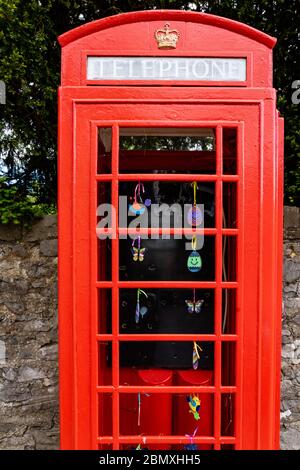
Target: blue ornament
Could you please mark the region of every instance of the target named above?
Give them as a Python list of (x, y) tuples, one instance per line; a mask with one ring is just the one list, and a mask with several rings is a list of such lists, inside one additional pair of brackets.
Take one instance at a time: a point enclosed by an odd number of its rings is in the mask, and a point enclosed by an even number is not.
[(188, 444), (184, 446), (184, 450), (189, 450), (193, 451), (194, 450), (198, 450), (199, 448), (197, 444), (190, 443), (192, 444)]
[(189, 210), (187, 216), (187, 218), (189, 225), (194, 226), (198, 226), (202, 224), (203, 220), (203, 214), (200, 208), (195, 205), (193, 205)]
[(202, 260), (200, 255), (197, 250), (193, 250), (189, 256), (187, 262), (187, 266), (190, 272), (198, 272), (201, 270), (202, 266)]
[(138, 216), (143, 214), (145, 211), (145, 207), (144, 205), (137, 202), (134, 202), (133, 204), (129, 206), (129, 211), (133, 214)]

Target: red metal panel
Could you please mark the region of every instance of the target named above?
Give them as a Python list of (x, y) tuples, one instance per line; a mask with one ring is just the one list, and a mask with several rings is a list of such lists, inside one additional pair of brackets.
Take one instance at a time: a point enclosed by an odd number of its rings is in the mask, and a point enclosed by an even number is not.
[[(100, 46), (115, 55), (125, 48), (127, 55), (165, 55), (166, 51), (158, 51), (150, 38), (163, 21), (169, 20), (183, 33), (177, 50), (167, 52), (170, 56), (215, 55), (215, 47), (223, 49), (216, 54), (235, 57), (241, 54), (248, 57), (248, 73), (246, 85), (260, 88), (239, 88), (169, 86), (125, 87), (63, 87), (60, 92), (59, 127), (59, 292), (61, 448), (66, 449), (97, 449), (99, 445), (111, 445), (116, 450), (122, 445), (136, 445), (141, 443), (141, 435), (120, 435), (120, 395), (143, 393), (151, 393), (155, 410), (160, 393), (170, 403), (178, 394), (201, 393), (209, 411), (205, 416), (203, 432), (213, 424), (213, 435), (197, 435), (194, 442), (219, 449), (224, 444), (232, 444), (238, 449), (273, 449), (279, 446), (280, 321), (281, 313), (281, 266), (282, 208), (283, 121), (276, 115), (274, 90), (262, 86), (271, 86), (271, 49), (275, 43), (274, 39), (242, 24), (204, 14), (159, 11), (134, 13), (101, 20), (79, 28), (61, 37), (63, 48), (62, 85), (86, 84), (85, 63), (87, 53), (101, 53)], [(118, 186), (121, 181), (154, 181), (214, 181), (216, 192), (216, 227), (204, 230), (204, 235), (215, 236), (215, 280), (199, 282), (171, 281), (119, 281), (119, 238), (112, 239), (112, 279), (98, 280), (96, 267), (104, 261), (97, 249), (96, 226), (97, 184), (111, 183), (113, 207), (118, 208)], [(216, 174), (135, 174), (133, 165), (128, 174), (119, 172), (119, 127), (213, 127), (216, 131)], [(124, 335), (119, 332), (119, 288), (212, 288), (215, 293), (215, 329), (213, 334), (145, 335)], [(121, 385), (119, 365), (119, 346), (122, 341), (213, 341), (215, 350), (214, 381), (208, 384), (190, 384), (182, 383)], [(112, 127), (112, 174), (97, 175), (98, 126)], [(237, 128), (237, 174), (223, 174), (222, 161), (223, 156), (222, 135), (226, 127)], [(235, 228), (222, 228), (223, 182), (233, 182), (237, 187), (237, 224)], [(236, 329), (234, 334), (222, 334), (222, 290), (236, 289)], [(223, 238), (226, 234), (237, 239), (237, 274), (234, 280), (222, 279)], [(112, 332), (101, 335), (98, 330), (98, 316), (101, 311), (97, 294), (100, 288), (112, 291)], [(222, 394), (231, 394), (235, 396), (234, 436), (221, 436)], [(99, 383), (98, 372), (101, 366), (98, 355), (99, 344), (104, 341), (112, 343), (112, 380), (110, 384)], [(181, 445), (189, 442), (180, 424), (177, 436), (155, 434), (156, 428), (148, 427), (147, 444), (155, 447)], [(222, 346), (225, 342), (236, 346), (235, 365), (232, 358), (227, 366), (235, 367), (235, 383), (226, 386), (222, 382)], [(99, 426), (99, 394), (112, 397), (112, 431), (103, 436)], [(126, 229), (117, 229), (116, 235), (127, 233)], [(107, 232), (114, 233), (114, 228), (110, 227)], [(181, 233), (178, 228), (171, 233)], [(136, 51), (137, 42), (141, 50)]]
[(222, 182), (221, 177), (223, 172), (222, 169), (223, 147), (223, 131), (221, 125), (216, 126), (216, 171), (218, 178), (216, 182), (216, 226), (217, 232), (216, 239), (215, 262), (215, 277), (216, 281), (215, 296), (215, 332), (216, 338), (215, 343), (215, 362), (214, 366), (215, 382), (216, 391), (214, 395), (214, 428), (215, 442), (214, 449), (219, 450), (220, 446), (221, 420), (221, 396), (220, 392), (221, 382), (221, 343), (220, 338), (222, 331), (222, 285), (221, 287), (222, 279), (222, 206)]
[(246, 36), (256, 41), (260, 42), (268, 47), (275, 47), (276, 39), (269, 36), (264, 33), (245, 24), (222, 17), (217, 16), (204, 13), (200, 13), (178, 11), (162, 10), (157, 11), (151, 10), (152, 11), (135, 12), (114, 16), (88, 23), (63, 34), (59, 37), (59, 41), (62, 47), (81, 38), (103, 30), (121, 25), (155, 20), (167, 21), (168, 20), (191, 22), (193, 24), (201, 23), (216, 26), (221, 29), (234, 31), (237, 34)]
[[(75, 433), (74, 424), (74, 409), (75, 405), (74, 374), (73, 325), (72, 307), (73, 303), (73, 288), (72, 281), (73, 277), (72, 254), (72, 196), (73, 192), (72, 183), (73, 153), (72, 138), (73, 134), (72, 127), (72, 107), (69, 99), (64, 99), (63, 94), (59, 92), (59, 115), (58, 128), (59, 136), (58, 157), (58, 184), (59, 188), (58, 197), (58, 256), (59, 260), (58, 264), (59, 294), (58, 304), (59, 312), (59, 373), (60, 391), (59, 395), (60, 413), (60, 447), (66, 449), (72, 449), (74, 445), (74, 437)], [(68, 278), (68, 282), (63, 282)]]
[[(62, 85), (86, 85), (86, 57), (88, 53), (103, 55), (103, 50), (109, 51), (113, 54), (125, 55), (164, 56), (216, 56), (226, 54), (233, 57), (237, 55), (244, 58), (248, 53), (253, 55), (248, 61), (250, 65), (247, 81), (244, 85), (258, 87), (272, 86), (272, 61), (271, 50), (276, 43), (276, 39), (244, 24), (209, 14), (166, 10), (136, 12), (114, 16), (90, 23), (63, 34), (59, 39), (62, 49)], [(176, 49), (167, 51), (158, 49), (154, 37), (154, 32), (167, 22), (171, 22), (172, 27), (180, 31), (181, 36)], [(197, 86), (206, 83), (198, 81)], [(240, 86), (233, 82), (232, 86)]]
[[(91, 224), (97, 225), (97, 218), (96, 214), (97, 206), (97, 181), (95, 181), (94, 176), (97, 171), (98, 145), (98, 128), (91, 124), (90, 129), (90, 211), (89, 217), (90, 217)], [(98, 450), (98, 445), (96, 437), (98, 434), (99, 427), (98, 423), (99, 409), (99, 403), (97, 395), (92, 392), (91, 397), (91, 450)], [(96, 285), (91, 287), (90, 298), (91, 312), (95, 312), (91, 317), (91, 337), (97, 337), (98, 331), (99, 312), (98, 309), (98, 290)], [(92, 237), (90, 241), (91, 258), (95, 261), (90, 263), (90, 279), (97, 279), (98, 266), (102, 261), (100, 258), (97, 247), (97, 237)], [(99, 369), (98, 341), (91, 341), (91, 366), (92, 370), (98, 371)], [(92, 374), (91, 379), (91, 387), (93, 391), (98, 385), (98, 378), (97, 374)]]
[(260, 376), (258, 392), (258, 410), (260, 411), (258, 433), (258, 449), (273, 449), (278, 439), (278, 429), (275, 428), (276, 416), (275, 402), (276, 398), (276, 374), (277, 348), (276, 344), (277, 334), (276, 328), (278, 325), (276, 315), (278, 311), (277, 307), (278, 295), (277, 275), (278, 257), (278, 228), (276, 224), (277, 218), (278, 182), (276, 178), (277, 171), (276, 166), (276, 146), (277, 142), (276, 133), (277, 124), (276, 119), (275, 100), (266, 100), (262, 108), (261, 131), (263, 142), (260, 159), (261, 164), (260, 211), (260, 249), (259, 256), (260, 260), (259, 325), (259, 368)]
[[(112, 280), (113, 284), (112, 295), (113, 297), (112, 302), (113, 306), (112, 311), (112, 333), (113, 337), (112, 348), (112, 361), (113, 385), (114, 389), (113, 396), (113, 449), (118, 449), (119, 447), (120, 424), (119, 419), (119, 395), (118, 391), (119, 381), (119, 343), (117, 337), (119, 333), (119, 290), (117, 285), (119, 278), (119, 242), (118, 237), (112, 238)], [(117, 215), (119, 206), (118, 201), (118, 165), (119, 159), (118, 155), (119, 143), (119, 130), (117, 125), (113, 125), (112, 144), (112, 203)]]
[[(275, 368), (276, 372), (275, 381), (275, 393), (274, 416), (275, 414), (274, 427), (275, 432), (274, 441), (274, 447), (279, 450), (280, 446), (280, 395), (281, 373), (281, 345), (282, 323), (282, 312), (283, 306), (281, 284), (282, 286), (282, 263), (278, 262), (277, 265), (277, 297), (276, 301), (277, 307), (276, 314), (275, 335), (276, 333), (275, 344), (276, 349), (275, 354)], [(283, 259), (283, 226), (284, 182), (284, 120), (277, 111), (277, 160), (275, 166), (276, 175), (275, 182), (277, 182), (278, 186), (276, 193), (277, 197), (276, 200), (277, 204), (275, 212), (277, 215), (277, 220), (275, 224), (277, 228), (277, 244), (276, 248), (278, 261)]]
[[(259, 243), (258, 234), (259, 192), (260, 175), (259, 170), (259, 123), (260, 117), (259, 109), (257, 105), (251, 114), (253, 126), (244, 124), (243, 142), (241, 148), (240, 162), (243, 166), (240, 170), (243, 174), (243, 185), (240, 189), (242, 193), (240, 196), (243, 201), (243, 227), (240, 240), (238, 257), (242, 254), (244, 263), (238, 270), (240, 276), (239, 281), (242, 291), (242, 297), (238, 292), (239, 302), (237, 306), (238, 332), (240, 336), (240, 361), (237, 368), (242, 369), (241, 384), (239, 401), (241, 407), (240, 449), (256, 449), (256, 431), (258, 424), (257, 417), (258, 402), (257, 398), (258, 376), (257, 362), (258, 358), (258, 347), (259, 331), (257, 315), (258, 309), (258, 287), (259, 283), (258, 270), (258, 261)], [(258, 142), (254, 146), (253, 142)]]
[(244, 277), (245, 253), (244, 224), (245, 202), (245, 182), (244, 178), (245, 172), (245, 159), (244, 144), (245, 126), (243, 121), (238, 125), (237, 148), (237, 161), (238, 165), (237, 170), (239, 176), (239, 180), (237, 184), (237, 217), (239, 228), (239, 233), (237, 247), (237, 255), (238, 259), (237, 270), (237, 279), (239, 287), (237, 290), (236, 325), (236, 333), (238, 338), (237, 343), (236, 385), (237, 386), (236, 401), (239, 405), (236, 407), (234, 423), (234, 427), (236, 435), (236, 450), (243, 449), (242, 443), (243, 429), (243, 415), (246, 411), (244, 407), (243, 381), (244, 361), (243, 347), (244, 321), (244, 316), (243, 306), (245, 305), (244, 292), (245, 286)]
[(75, 384), (75, 444), (77, 449), (86, 449), (92, 447), (91, 432), (91, 377), (92, 373), (91, 350), (91, 327), (92, 315), (82, 313), (91, 311), (90, 299), (92, 281), (90, 275), (91, 257), (92, 253), (90, 247), (91, 240), (88, 226), (93, 223), (89, 218), (90, 214), (84, 197), (76, 197), (77, 194), (91, 193), (90, 164), (91, 147), (86, 145), (86, 137), (82, 139), (83, 135), (88, 137), (90, 144), (90, 121), (83, 121), (78, 125), (75, 112), (74, 139), (74, 157), (73, 180), (75, 184), (73, 196), (73, 218), (72, 222), (73, 236), (73, 316), (74, 346), (76, 357), (74, 366), (75, 372), (74, 380)]
[[(89, 154), (87, 150), (86, 140), (85, 135), (89, 128), (82, 125), (84, 117), (83, 112), (85, 115), (85, 109), (81, 106), (77, 109), (80, 114), (78, 117), (78, 122), (80, 122), (82, 130), (80, 130), (80, 134), (84, 140), (85, 144), (84, 149), (82, 149), (82, 154), (81, 159), (86, 163), (86, 159)], [(145, 285), (149, 287), (157, 285), (162, 286), (170, 287), (178, 284), (182, 287), (186, 287), (186, 283), (182, 282), (183, 283), (171, 283), (167, 281), (162, 283), (158, 282), (144, 283), (140, 284), (140, 283), (129, 282), (123, 283), (117, 282), (117, 287), (125, 286), (129, 284), (133, 287), (138, 285), (143, 287)], [(214, 338), (216, 341), (216, 345), (218, 342), (220, 338), (221, 340), (220, 334), (217, 330), (220, 330), (220, 320), (217, 319), (219, 317), (216, 317), (216, 336)], [(248, 109), (249, 110), (244, 110), (246, 115), (248, 115), (250, 119), (246, 119), (246, 116), (244, 116), (245, 120), (248, 124), (247, 130), (249, 131), (250, 127), (250, 122), (252, 122), (252, 118), (251, 113), (252, 108)], [(114, 352), (118, 355), (117, 342), (120, 337), (116, 336), (117, 332), (118, 325), (115, 320), (115, 324), (113, 338), (115, 338), (116, 344)], [(237, 286), (240, 284), (234, 283), (221, 283), (220, 277), (218, 277), (215, 284), (213, 284), (218, 290), (221, 284), (224, 285), (233, 285)], [(216, 396), (218, 396), (220, 389), (220, 379), (216, 379)], [(246, 140), (246, 144), (250, 144), (251, 140), (255, 137), (258, 138), (252, 132), (249, 136), (249, 140)], [(217, 363), (216, 370), (216, 374), (220, 373), (220, 359), (216, 359)], [(116, 412), (114, 415), (115, 417), (114, 425), (118, 430), (118, 415)], [(253, 152), (250, 145), (249, 148), (247, 155), (252, 158), (253, 158)], [(252, 314), (253, 310), (251, 308), (247, 317), (245, 313), (246, 318), (251, 321)], [(117, 446), (118, 434), (119, 433), (115, 432), (114, 439), (114, 445)], [(215, 442), (216, 449), (220, 444), (219, 438), (217, 435)], [(216, 412), (215, 417), (216, 423), (219, 423), (219, 411)], [(115, 276), (111, 284), (115, 289), (116, 283), (116, 279)], [(254, 363), (255, 365), (255, 354), (254, 356), (251, 369), (255, 371)], [(85, 276), (84, 271), (80, 270), (80, 275), (78, 272), (77, 276)], [(78, 174), (75, 179), (78, 181), (78, 179), (81, 180), (82, 178), (81, 174)], [(249, 402), (246, 396), (245, 401), (249, 411)], [(118, 382), (117, 376), (114, 375), (115, 386)], [(251, 351), (247, 351), (247, 355), (253, 354), (253, 351), (249, 350)], [(253, 194), (249, 191), (249, 198), (252, 198)], [(175, 124), (181, 127), (181, 121)], [(119, 396), (115, 393), (116, 397), (115, 399), (117, 402)], [(85, 210), (83, 206), (81, 213), (83, 214)], [(80, 214), (78, 212), (76, 217), (80, 218)], [(247, 331), (250, 331), (248, 323), (247, 325)], [(217, 225), (217, 230), (220, 229), (220, 221), (218, 227)], [(115, 367), (115, 374), (119, 373)], [(118, 360), (116, 363), (114, 358), (114, 364), (118, 364)], [(249, 390), (253, 389), (253, 383)], [(80, 158), (78, 153), (76, 158)], [(113, 305), (118, 305), (115, 301)], [(139, 339), (138, 337), (136, 338), (129, 338), (132, 339)], [(230, 115), (233, 116), (233, 110)], [(83, 233), (83, 227), (80, 232)], [(248, 394), (250, 393), (248, 388), (247, 393)], [(254, 186), (253, 190), (256, 191), (256, 189)], [(196, 287), (199, 283), (195, 283)], [(253, 124), (250, 128), (253, 129)], [(246, 375), (249, 375), (250, 370)], [(218, 403), (218, 398), (215, 403)], [(254, 204), (252, 200), (251, 205)], [(86, 249), (82, 251), (85, 253)], [(254, 273), (254, 280), (256, 276)], [(220, 198), (221, 195), (216, 197)], [(215, 428), (218, 429), (219, 425)], [(220, 258), (217, 256), (217, 260)], [(251, 266), (253, 263), (251, 260)], [(254, 324), (254, 330), (255, 328), (255, 322)], [(254, 355), (255, 353), (255, 347), (254, 349)], [(215, 410), (218, 410), (217, 406)], [(219, 251), (221, 248), (220, 244)], [(220, 199), (218, 201), (220, 204)], [(220, 171), (220, 167), (218, 171)], [(90, 230), (92, 231), (92, 227)], [(251, 233), (249, 230), (249, 234)], [(219, 327), (217, 326), (219, 323)], [(251, 295), (252, 297), (252, 290)]]
[[(83, 104), (117, 104), (130, 102), (134, 104), (147, 104), (151, 103), (164, 104), (168, 104), (180, 101), (182, 105), (189, 106), (192, 104), (201, 104), (226, 103), (234, 106), (240, 104), (256, 104), (263, 100), (274, 97), (274, 90), (269, 88), (246, 88), (242, 90), (237, 88), (230, 89), (221, 87), (211, 87), (195, 88), (177, 86), (171, 87), (122, 87), (121, 89), (118, 87), (81, 87), (63, 86), (62, 88), (64, 99), (68, 99), (77, 103), (83, 102)], [(129, 115), (126, 115), (121, 124), (127, 127), (134, 126), (138, 127), (143, 125), (138, 122), (138, 117), (133, 125)], [(102, 116), (101, 122), (104, 126), (108, 126), (115, 122), (114, 116), (106, 114), (106, 117)], [(164, 123), (162, 116), (152, 116), (152, 125), (157, 128)], [(217, 124), (210, 121), (212, 121), (209, 117), (205, 123), (207, 127)], [(235, 123), (234, 119), (228, 120), (227, 127)], [(193, 121), (187, 119), (186, 125), (193, 126)], [(172, 120), (177, 120), (175, 115)], [(73, 124), (72, 119), (68, 124)]]

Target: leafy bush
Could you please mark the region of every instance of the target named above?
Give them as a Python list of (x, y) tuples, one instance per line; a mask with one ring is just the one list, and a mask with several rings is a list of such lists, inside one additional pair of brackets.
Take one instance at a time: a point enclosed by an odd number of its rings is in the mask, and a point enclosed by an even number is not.
[(22, 194), (22, 190), (15, 185), (9, 184), (7, 178), (2, 177), (0, 180), (0, 224), (21, 224), (26, 227), (29, 226), (34, 219), (41, 217), (45, 214), (52, 214), (56, 212), (55, 204), (53, 205), (38, 203), (35, 196), (26, 195)]
[[(14, 207), (9, 196), (1, 205), (5, 220), (10, 219), (17, 210), (16, 220), (19, 220), (21, 211), (29, 211), (30, 204), (34, 206), (33, 213), (43, 208), (40, 204), (54, 205), (56, 200), (57, 110), (57, 91), (60, 81), (60, 59), (61, 51), (57, 40), (57, 36), (73, 28), (93, 20), (124, 12), (157, 9), (172, 9), (191, 10), (215, 14), (245, 23), (276, 37), (278, 41), (274, 51), (274, 86), (278, 91), (278, 108), (285, 120), (285, 203), (292, 204), (299, 202), (300, 176), (299, 160), (300, 150), (299, 121), (300, 105), (291, 104), (292, 82), (300, 78), (297, 66), (299, 59), (299, 39), (300, 29), (299, 0), (212, 0), (208, 1), (190, 0), (150, 0), (146, 2), (139, 0), (30, 0), (0, 0), (0, 79), (6, 83), (7, 96), (5, 105), (0, 105), (0, 172), (11, 181), (17, 181), (20, 198)], [(9, 204), (6, 212), (3, 208), (5, 203)]]

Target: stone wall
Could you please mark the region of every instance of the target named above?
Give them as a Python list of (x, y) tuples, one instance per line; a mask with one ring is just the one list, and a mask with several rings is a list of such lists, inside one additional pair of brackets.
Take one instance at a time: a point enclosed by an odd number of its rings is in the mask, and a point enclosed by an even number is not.
[(57, 318), (57, 225), (55, 216), (48, 216), (34, 225), (32, 229), (22, 234), (20, 228), (0, 226), (0, 449), (56, 449), (59, 445), (58, 412)]
[[(58, 410), (57, 319), (57, 287), (56, 283), (57, 267), (57, 234), (56, 217), (48, 216), (33, 225), (31, 230), (22, 232), (20, 228), (0, 226), (0, 449), (57, 449), (59, 445)], [(281, 416), (283, 449), (300, 449), (300, 281), (300, 245), (299, 208), (285, 207), (284, 278), (283, 346), (282, 355), (282, 403)]]
[(299, 208), (293, 207), (286, 207), (284, 223), (285, 227), (284, 236), (284, 268), (283, 299), (284, 303), (283, 312), (282, 335), (282, 366), (281, 401), (281, 445), (282, 449), (300, 449), (300, 342), (300, 223), (300, 212)]

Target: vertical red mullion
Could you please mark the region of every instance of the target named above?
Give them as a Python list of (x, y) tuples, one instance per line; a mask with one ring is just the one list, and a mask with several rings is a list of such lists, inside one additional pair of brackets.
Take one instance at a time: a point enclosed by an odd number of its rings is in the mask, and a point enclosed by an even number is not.
[(99, 314), (98, 307), (98, 290), (95, 283), (98, 281), (97, 275), (99, 263), (99, 254), (97, 249), (98, 241), (96, 234), (96, 230), (97, 218), (96, 211), (98, 203), (97, 195), (98, 193), (98, 184), (95, 177), (97, 172), (98, 146), (98, 127), (91, 122), (91, 139), (90, 143), (91, 153), (91, 174), (90, 178), (91, 184), (90, 218), (92, 226), (90, 230), (91, 236), (91, 279), (95, 281), (91, 283), (91, 332), (92, 344), (91, 351), (92, 355), (91, 388), (91, 413), (92, 435), (92, 449), (98, 449), (98, 444), (97, 439), (99, 431), (99, 418), (98, 395), (97, 391), (99, 366), (98, 347), (98, 343), (97, 339)]
[(219, 451), (220, 447), (221, 423), (221, 395), (220, 391), (221, 385), (221, 346), (222, 320), (222, 237), (222, 163), (223, 151), (222, 147), (223, 139), (223, 134), (221, 125), (218, 125), (216, 129), (216, 170), (217, 174), (216, 189), (216, 226), (217, 232), (216, 236), (215, 259), (216, 274), (215, 305), (215, 333), (216, 337), (215, 344), (215, 353), (214, 366), (215, 370), (214, 375), (215, 386), (214, 403), (214, 430), (215, 444), (214, 448)]
[(119, 154), (119, 127), (113, 124), (112, 133), (112, 207), (114, 208), (116, 217), (115, 222), (113, 219), (112, 252), (112, 327), (112, 384), (114, 388), (113, 393), (112, 419), (113, 429), (113, 450), (119, 450), (119, 346), (118, 342), (119, 324), (119, 294), (118, 287), (119, 265), (119, 255), (118, 232), (117, 228), (118, 226), (118, 182)]
[(241, 447), (242, 419), (241, 411), (242, 407), (242, 370), (243, 366), (242, 361), (242, 353), (243, 349), (242, 345), (243, 319), (243, 290), (244, 282), (242, 278), (243, 274), (243, 268), (244, 262), (243, 258), (244, 248), (244, 240), (243, 236), (244, 230), (244, 220), (243, 216), (244, 212), (244, 126), (242, 122), (237, 129), (237, 173), (239, 176), (239, 180), (237, 183), (237, 192), (236, 190), (237, 206), (236, 216), (237, 222), (238, 236), (236, 248), (237, 250), (237, 277), (238, 287), (236, 291), (236, 307), (235, 315), (237, 340), (236, 347), (236, 385), (237, 389), (234, 404), (234, 431), (236, 439), (236, 443), (235, 447), (238, 451)]

